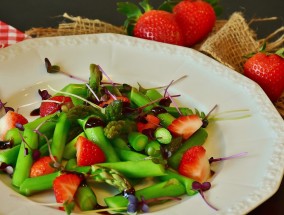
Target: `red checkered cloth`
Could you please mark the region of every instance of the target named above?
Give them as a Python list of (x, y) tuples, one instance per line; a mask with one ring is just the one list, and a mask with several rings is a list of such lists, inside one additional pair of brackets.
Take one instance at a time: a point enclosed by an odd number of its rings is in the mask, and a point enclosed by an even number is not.
[(21, 41), (25, 39), (30, 38), (22, 32), (11, 26), (1, 21), (0, 22), (0, 48), (3, 48)]

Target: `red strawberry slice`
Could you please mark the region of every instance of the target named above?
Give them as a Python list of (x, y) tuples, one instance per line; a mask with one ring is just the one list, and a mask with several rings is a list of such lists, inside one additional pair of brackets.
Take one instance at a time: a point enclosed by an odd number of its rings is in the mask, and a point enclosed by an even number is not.
[(53, 161), (50, 156), (44, 156), (38, 159), (38, 160), (34, 162), (31, 168), (30, 175), (30, 177), (35, 177), (52, 173), (55, 171), (55, 170), (56, 169), (51, 166)]
[(160, 119), (157, 117), (151, 114), (147, 114), (143, 119), (144, 120), (145, 118), (145, 122), (143, 121), (138, 121), (137, 124), (137, 129), (140, 133), (141, 132), (146, 129), (154, 129), (158, 127), (160, 122)]
[(189, 115), (187, 116), (181, 116), (174, 120), (168, 127), (168, 129), (173, 135), (177, 136), (181, 136), (184, 138), (182, 139), (187, 139), (201, 127), (203, 123), (200, 117), (196, 115)]
[(81, 136), (77, 139), (76, 146), (77, 154), (76, 152), (77, 160), (77, 165), (80, 166), (89, 166), (94, 164), (99, 163), (105, 162), (106, 158), (105, 159), (105, 155), (101, 148), (96, 144), (93, 142), (82, 136)]
[[(81, 177), (77, 174), (69, 173), (65, 173), (55, 178), (55, 179), (53, 182), (53, 188), (57, 204), (58, 203), (62, 203), (69, 202), (73, 201), (74, 196), (83, 178)], [(64, 208), (59, 208), (62, 209)]]
[(44, 116), (52, 114), (58, 111), (60, 111), (62, 106), (65, 105), (69, 108), (73, 107), (73, 103), (71, 98), (66, 96), (54, 96), (47, 100), (52, 100), (56, 102), (42, 102), (40, 108), (40, 116)]
[(194, 146), (189, 149), (184, 153), (179, 166), (178, 171), (180, 174), (193, 179), (201, 183), (205, 182), (210, 176), (211, 173), (210, 166), (209, 162), (206, 156), (206, 150), (201, 146)]
[(9, 130), (16, 127), (16, 124), (21, 124), (23, 125), (27, 123), (29, 121), (22, 115), (12, 111), (8, 111), (0, 120), (0, 140), (4, 140), (6, 134), (8, 130)]

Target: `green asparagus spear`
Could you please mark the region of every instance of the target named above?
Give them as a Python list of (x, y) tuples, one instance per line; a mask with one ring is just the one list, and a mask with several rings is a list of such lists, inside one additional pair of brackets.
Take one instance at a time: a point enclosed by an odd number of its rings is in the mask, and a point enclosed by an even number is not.
[(98, 145), (104, 152), (106, 157), (107, 162), (114, 162), (119, 161), (119, 158), (111, 144), (109, 140), (105, 137), (104, 132), (104, 130), (102, 126), (98, 126), (87, 128), (86, 129), (85, 125), (88, 120), (88, 118), (83, 121), (80, 122), (80, 123), (83, 128), (88, 139), (92, 141)]
[(68, 160), (69, 159), (74, 158), (76, 155), (76, 142), (79, 136), (87, 137), (86, 136), (84, 132), (82, 132), (71, 141), (65, 145), (64, 151), (63, 154), (63, 158)]
[(97, 198), (91, 187), (88, 184), (82, 183), (78, 188), (75, 194), (75, 201), (79, 207), (81, 211), (85, 211), (94, 210), (97, 205)]
[(29, 177), (30, 171), (33, 161), (33, 150), (37, 149), (38, 147), (38, 135), (32, 130), (28, 128), (25, 128), (23, 135), (24, 140), (22, 141), (18, 155), (16, 164), (15, 169), (12, 180), (12, 184), (17, 187), (18, 187), (22, 184), (25, 179)]
[(128, 135), (128, 140), (133, 149), (137, 151), (141, 151), (144, 150), (145, 147), (148, 142), (148, 137), (145, 135), (139, 132), (130, 132)]
[[(185, 194), (185, 189), (183, 185), (176, 179), (172, 179), (158, 183), (136, 191), (135, 195), (138, 199), (139, 201), (143, 195), (144, 200), (155, 199), (153, 198), (170, 197), (177, 197), (182, 195)], [(128, 201), (125, 197), (121, 196), (111, 196), (113, 197), (108, 197), (104, 199), (105, 202), (108, 207), (113, 208), (127, 207), (128, 203)]]
[(13, 147), (8, 149), (2, 150), (0, 152), (0, 162), (3, 162), (9, 165), (14, 166), (16, 165), (16, 163), (18, 155), (20, 149), (20, 145), (17, 145)]
[(137, 161), (125, 161), (109, 163), (101, 163), (96, 165), (99, 166), (114, 169), (121, 173), (122, 174), (126, 177), (131, 178), (140, 178), (151, 177), (160, 176), (165, 174), (165, 169), (163, 165), (155, 163), (151, 160), (141, 160)]
[(174, 178), (180, 181), (184, 186), (186, 190), (186, 193), (191, 196), (192, 195), (193, 195), (198, 191), (193, 190), (192, 188), (192, 184), (194, 181), (193, 179), (183, 176), (173, 170), (169, 169), (166, 170), (166, 175), (160, 176), (159, 179), (163, 181), (166, 181), (170, 179)]
[(22, 194), (26, 196), (30, 196), (36, 193), (52, 189), (53, 184), (53, 180), (58, 176), (60, 175), (60, 171), (59, 171), (49, 174), (31, 178), (26, 178), (20, 186), (19, 191)]
[(51, 147), (51, 152), (53, 156), (55, 156), (57, 161), (60, 162), (61, 162), (63, 154), (63, 153), (68, 136), (68, 132), (70, 128), (70, 122), (67, 117), (66, 113), (62, 112), (57, 123), (56, 124), (52, 142)]

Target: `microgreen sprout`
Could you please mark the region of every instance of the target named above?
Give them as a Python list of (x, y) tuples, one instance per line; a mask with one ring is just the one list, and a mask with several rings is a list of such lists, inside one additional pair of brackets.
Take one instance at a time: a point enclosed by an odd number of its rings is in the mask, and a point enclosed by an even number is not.
[[(39, 130), (41, 126), (42, 126), (46, 123), (52, 120), (53, 119), (50, 119), (46, 120), (39, 124), (35, 130), (34, 128), (34, 132), (35, 132), (40, 136), (41, 136), (46, 140), (46, 144), (47, 144), (50, 157), (52, 161), (51, 166), (57, 169), (59, 169), (61, 166), (61, 164), (57, 162), (57, 161), (53, 155), (52, 156), (51, 150), (50, 141), (44, 134), (39, 131), (41, 130)], [(36, 160), (40, 157), (40, 151), (38, 150), (34, 150), (33, 153), (33, 159)]]
[(88, 83), (85, 84), (90, 91), (99, 103), (100, 99), (100, 97), (99, 99), (96, 93), (95, 93)]
[(209, 158), (209, 163), (211, 163), (221, 161), (228, 160), (230, 159), (242, 157), (247, 155), (249, 153), (245, 152), (241, 152), (243, 153), (240, 153), (226, 157), (216, 158), (212, 158), (214, 157)]
[(50, 98), (51, 98), (51, 96), (48, 92), (47, 90), (40, 90), (39, 88), (38, 92), (42, 99), (42, 100), (46, 100)]
[(211, 187), (211, 183), (209, 182), (204, 182), (202, 183), (195, 181), (192, 184), (192, 189), (198, 191), (205, 202), (208, 206), (217, 211), (218, 209), (208, 202), (204, 195), (204, 192), (210, 189)]
[(113, 86), (115, 86), (115, 84), (107, 74), (102, 68), (99, 64), (98, 66), (99, 70), (103, 73), (104, 77), (105, 75), (106, 77)]
[(82, 100), (83, 101), (84, 101), (95, 108), (100, 109), (103, 113), (104, 109), (103, 108), (89, 101), (88, 100), (81, 97), (75, 94), (61, 91), (57, 90), (56, 90), (49, 85), (48, 86), (52, 91), (63, 94), (75, 97)]
[(45, 66), (48, 73), (60, 73), (74, 79), (78, 80), (82, 82), (86, 82), (87, 81), (76, 76), (70, 74), (66, 72), (62, 71), (58, 65), (52, 65), (48, 58), (46, 58), (44, 59), (45, 63)]
[[(155, 89), (162, 89), (168, 87), (168, 85), (161, 86), (159, 87), (147, 88), (141, 87), (143, 86), (139, 83), (137, 83), (139, 87), (138, 89), (140, 92), (144, 92), (148, 90)], [(183, 75), (183, 76), (179, 78), (176, 80), (172, 81), (171, 85), (172, 85), (178, 82), (187, 77), (187, 75)]]
[(0, 98), (0, 111), (3, 107), (6, 113), (10, 110), (13, 111), (15, 110), (11, 107), (6, 106), (7, 102), (3, 103), (1, 100)]

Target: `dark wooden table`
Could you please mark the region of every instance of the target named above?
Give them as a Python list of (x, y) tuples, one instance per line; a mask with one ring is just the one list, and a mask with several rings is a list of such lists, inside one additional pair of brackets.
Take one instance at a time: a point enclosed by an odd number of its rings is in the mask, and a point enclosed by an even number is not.
[[(117, 25), (122, 25), (125, 17), (116, 11), (116, 0), (39, 0), (41, 1), (33, 0), (1, 0), (0, 13), (0, 20), (1, 20), (23, 31), (27, 30), (33, 27), (55, 27), (63, 21), (62, 16), (65, 11), (70, 15), (85, 17), (91, 19), (98, 19)], [(220, 0), (220, 3), (223, 8), (223, 12), (219, 19), (227, 19), (233, 12), (238, 11), (242, 12), (247, 20), (255, 18), (278, 17), (279, 20), (256, 23), (251, 26), (255, 31), (259, 39), (265, 37), (278, 28), (284, 25), (284, 0), (271, 0), (267, 1), (251, 0)], [(284, 214), (284, 184), (282, 180), (279, 190), (270, 198), (251, 212), (248, 214), (253, 215), (277, 215)], [(156, 6), (160, 4), (163, 0), (150, 0), (153, 5)], [(138, 2), (137, 0), (131, 2)]]

